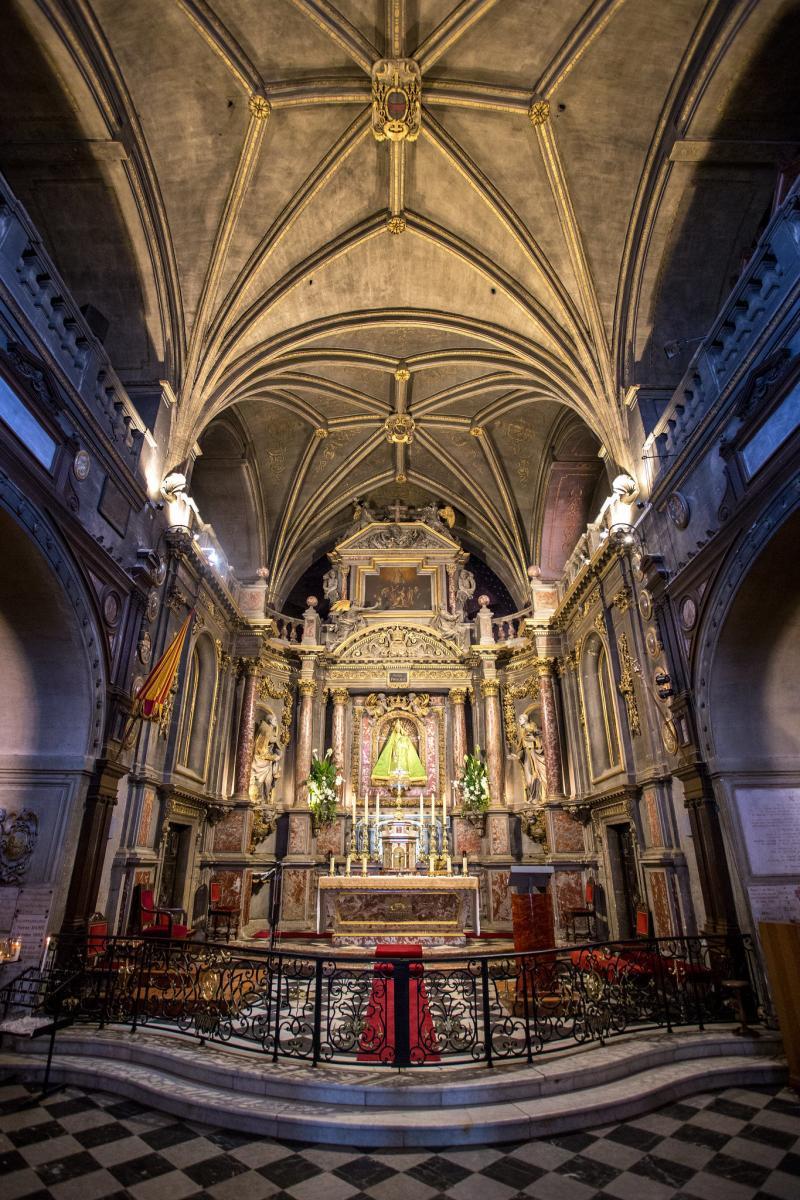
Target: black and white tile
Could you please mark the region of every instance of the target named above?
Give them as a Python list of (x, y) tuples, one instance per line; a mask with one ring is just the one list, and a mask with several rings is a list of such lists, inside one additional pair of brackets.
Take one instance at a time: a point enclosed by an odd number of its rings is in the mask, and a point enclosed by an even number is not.
[(450, 1147), (439, 1150), (370, 1150), (279, 1142), (171, 1118), (134, 1102), (73, 1087), (61, 1089), (42, 1101), (34, 1088), (10, 1083), (0, 1087), (0, 1195), (3, 1200), (236, 1200), (434, 1200), (445, 1195), (460, 1200), (731, 1200), (797, 1200), (800, 1195), (800, 1101), (790, 1090), (733, 1088), (697, 1096), (630, 1121), (589, 1131), (494, 1147)]

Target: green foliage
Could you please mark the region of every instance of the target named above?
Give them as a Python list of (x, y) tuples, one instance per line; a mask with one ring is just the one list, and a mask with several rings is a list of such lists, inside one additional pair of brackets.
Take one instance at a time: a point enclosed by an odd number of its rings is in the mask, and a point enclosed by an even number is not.
[(323, 757), (319, 758), (316, 751), (313, 752), (311, 767), (307, 782), (308, 794), (308, 806), (311, 811), (315, 827), (320, 828), (331, 825), (337, 817), (337, 789), (342, 777), (336, 775), (336, 768), (332, 758), (332, 750), (328, 749)]
[(476, 746), (474, 753), (465, 755), (464, 764), (460, 785), (462, 800), (462, 812), (468, 816), (481, 816), (487, 812), (490, 806), (490, 798), (488, 774), (486, 765), (480, 748)]

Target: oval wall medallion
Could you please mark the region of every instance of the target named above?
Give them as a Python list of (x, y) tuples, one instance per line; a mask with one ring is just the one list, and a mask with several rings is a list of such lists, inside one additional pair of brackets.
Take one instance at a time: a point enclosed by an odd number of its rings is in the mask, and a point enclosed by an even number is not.
[(683, 530), (688, 526), (690, 515), (690, 507), (684, 496), (679, 492), (675, 491), (669, 497), (666, 504), (666, 509), (670, 518), (677, 528)]
[(682, 628), (687, 632), (693, 629), (697, 620), (697, 606), (695, 600), (692, 596), (685, 596), (681, 601), (679, 607), (679, 617)]
[(665, 720), (662, 725), (662, 739), (665, 749), (671, 754), (675, 754), (678, 749), (678, 742), (677, 735), (674, 724), (671, 720)]
[(660, 654), (662, 647), (657, 628), (652, 624), (646, 631), (645, 639), (646, 647), (649, 656), (655, 658)]
[(82, 482), (88, 477), (91, 466), (91, 460), (89, 454), (86, 450), (81, 448), (75, 454), (72, 465), (72, 470), (76, 479)]
[(649, 592), (645, 590), (641, 590), (639, 594), (639, 610), (642, 616), (645, 620), (649, 620), (652, 615), (652, 601)]

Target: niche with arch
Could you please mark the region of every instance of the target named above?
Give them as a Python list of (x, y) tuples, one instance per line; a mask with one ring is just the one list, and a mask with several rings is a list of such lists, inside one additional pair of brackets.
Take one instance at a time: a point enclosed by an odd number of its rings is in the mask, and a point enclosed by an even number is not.
[(190, 651), (186, 668), (183, 709), (178, 746), (178, 765), (204, 781), (206, 776), (211, 742), (217, 685), (217, 660), (214, 645), (209, 635), (201, 634), (196, 640)]
[(581, 657), (580, 683), (586, 723), (586, 735), (591, 779), (595, 781), (616, 769), (620, 761), (619, 743), (610, 665), (606, 646), (598, 634), (594, 633), (587, 638)]

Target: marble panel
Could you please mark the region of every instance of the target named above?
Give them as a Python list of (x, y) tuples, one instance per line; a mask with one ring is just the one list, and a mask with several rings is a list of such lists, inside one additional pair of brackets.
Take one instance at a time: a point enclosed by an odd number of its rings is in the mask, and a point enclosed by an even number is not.
[(555, 898), (558, 923), (563, 929), (566, 912), (570, 909), (584, 907), (584, 895), (582, 875), (581, 871), (567, 871), (555, 870), (553, 878), (553, 887)]
[(649, 877), (651, 898), (655, 931), (655, 935), (659, 937), (671, 936), (674, 932), (667, 890), (666, 875), (665, 871), (649, 871)]
[(649, 845), (656, 847), (665, 845), (656, 791), (654, 788), (646, 788), (643, 793), (644, 806), (646, 817)]
[(490, 853), (497, 856), (503, 856), (510, 854), (509, 822), (506, 813), (490, 813), (487, 818), (489, 839)]
[(156, 800), (156, 796), (154, 788), (146, 787), (143, 792), (137, 837), (137, 845), (147, 847), (151, 846), (152, 823)]
[(482, 837), (480, 827), (472, 824), (462, 818), (454, 818), (454, 828), (455, 854), (457, 858), (465, 854), (470, 858), (479, 858), (482, 850)]
[(304, 920), (306, 916), (306, 899), (309, 871), (293, 869), (284, 871), (283, 882), (282, 915), (284, 920)]
[(288, 848), (288, 854), (308, 854), (311, 823), (309, 814), (294, 814), (289, 817)]
[(584, 853), (584, 839), (583, 828), (580, 823), (561, 810), (553, 810), (551, 814), (554, 843), (554, 850), (558, 852), (580, 854)]
[(319, 829), (316, 835), (316, 850), (318, 854), (328, 858), (332, 853), (336, 856), (342, 856), (344, 852), (343, 843), (344, 820), (337, 819), (333, 824)]
[(510, 873), (506, 871), (490, 871), (489, 876), (491, 908), (491, 919), (494, 924), (511, 923), (512, 918), (511, 909), (511, 896), (509, 888)]
[(240, 907), (242, 892), (242, 872), (229, 870), (217, 871), (212, 876), (213, 882), (220, 884), (221, 893), (219, 907)]
[(244, 809), (238, 808), (227, 814), (214, 829), (214, 849), (219, 852), (241, 852), (246, 814)]

